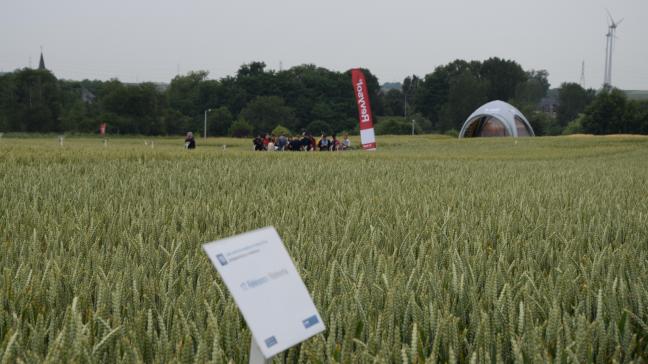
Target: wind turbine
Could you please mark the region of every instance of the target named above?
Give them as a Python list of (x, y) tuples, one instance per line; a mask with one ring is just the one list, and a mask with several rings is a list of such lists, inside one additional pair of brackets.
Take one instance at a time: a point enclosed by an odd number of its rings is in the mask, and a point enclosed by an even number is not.
[(615, 39), (616, 39), (616, 30), (619, 25), (623, 22), (623, 18), (617, 21), (614, 20), (609, 10), (607, 11), (609, 18), (608, 32), (606, 35), (606, 60), (605, 65), (604, 84), (604, 88), (608, 88), (612, 86), (612, 64)]

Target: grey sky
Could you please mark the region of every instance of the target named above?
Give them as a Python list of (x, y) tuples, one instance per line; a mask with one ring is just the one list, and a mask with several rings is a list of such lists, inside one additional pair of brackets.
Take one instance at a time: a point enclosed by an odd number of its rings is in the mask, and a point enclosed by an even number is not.
[(458, 58), (483, 60), (494, 55), (515, 60), (526, 69), (548, 69), (553, 88), (565, 81), (579, 82), (581, 61), (586, 61), (586, 86), (598, 88), (603, 80), (607, 7), (616, 18), (626, 18), (619, 28), (613, 71), (613, 84), (624, 89), (648, 89), (648, 0), (470, 0), (436, 1), (429, 0), (373, 1), (245, 0), (241, 1), (145, 0), (5, 0), (0, 6), (0, 70), (6, 71), (27, 66), (31, 56), (33, 66), (38, 65), (39, 47), (43, 45), (47, 67), (60, 78), (77, 79), (89, 78), (105, 79), (116, 77), (123, 81), (169, 81), (178, 71), (208, 70), (212, 79), (234, 74), (241, 64), (256, 60), (263, 61), (272, 69), (279, 69), (280, 60), (284, 68), (307, 63), (341, 71), (358, 66), (369, 68), (382, 82), (399, 81), (411, 73), (421, 76), (433, 71), (435, 67)]

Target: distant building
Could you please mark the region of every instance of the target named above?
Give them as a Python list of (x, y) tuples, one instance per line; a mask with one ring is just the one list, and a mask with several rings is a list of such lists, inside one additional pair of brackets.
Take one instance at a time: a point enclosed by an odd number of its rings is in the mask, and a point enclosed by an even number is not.
[(386, 82), (380, 86), (380, 88), (383, 93), (387, 93), (388, 91), (393, 89), (398, 90), (402, 90), (402, 84), (399, 82)]
[(154, 83), (156, 88), (159, 92), (166, 92), (170, 85), (167, 83), (159, 82), (155, 82), (157, 83)]
[(539, 109), (546, 114), (550, 116), (555, 118), (557, 116), (558, 108), (560, 104), (558, 97), (554, 95), (548, 95), (541, 99), (538, 105), (538, 109)]
[(91, 91), (86, 88), (82, 86), (81, 89), (81, 99), (84, 103), (88, 104), (92, 104), (95, 101), (96, 97)]

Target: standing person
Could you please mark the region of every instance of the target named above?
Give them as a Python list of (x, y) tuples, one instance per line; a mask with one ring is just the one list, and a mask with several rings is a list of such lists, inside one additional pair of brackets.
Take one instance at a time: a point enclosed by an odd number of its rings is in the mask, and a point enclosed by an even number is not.
[(348, 133), (344, 133), (344, 137), (342, 142), (341, 144), (342, 150), (347, 150), (351, 148), (351, 143), (348, 136)]
[(194, 137), (192, 132), (190, 131), (188, 132), (187, 132), (185, 140), (185, 148), (188, 149), (195, 149), (196, 147), (196, 145)]
[(330, 146), (330, 142), (327, 136), (323, 133), (318, 143), (319, 150), (322, 151), (328, 151)]
[(287, 143), (287, 139), (285, 135), (283, 133), (278, 137), (277, 141), (277, 145), (278, 151), (284, 151), (285, 148)]

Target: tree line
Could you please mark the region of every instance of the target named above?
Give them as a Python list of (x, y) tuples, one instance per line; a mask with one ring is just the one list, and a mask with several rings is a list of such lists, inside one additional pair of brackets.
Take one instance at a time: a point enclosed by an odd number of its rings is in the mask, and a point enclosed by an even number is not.
[[(155, 135), (176, 135), (190, 131), (201, 132), (206, 115), (209, 135), (247, 136), (276, 130), (286, 133), (295, 133), (305, 130), (315, 133), (357, 132), (357, 110), (349, 71), (337, 72), (313, 65), (303, 65), (280, 71), (268, 70), (263, 62), (253, 62), (241, 66), (236, 74), (219, 79), (210, 79), (206, 71), (197, 71), (174, 77), (166, 88), (154, 83), (127, 84), (114, 79), (108, 81), (86, 80), (81, 81), (59, 80), (48, 70), (23, 69), (0, 76), (0, 131), (27, 132), (96, 132), (100, 123), (108, 123), (108, 133)], [(614, 133), (648, 133), (648, 103), (629, 100), (620, 90), (587, 90), (575, 83), (564, 83), (556, 90), (550, 90), (547, 70), (525, 70), (515, 61), (491, 57), (483, 62), (458, 60), (438, 67), (422, 78), (415, 75), (406, 77), (399, 88), (381, 90), (377, 77), (368, 70), (364, 70), (378, 134), (409, 134), (413, 125), (417, 133), (456, 133), (469, 114), (482, 104), (492, 100), (507, 101), (519, 108), (527, 117), (538, 135), (584, 132), (597, 134)], [(541, 102), (550, 92), (556, 93), (559, 106), (555, 113), (543, 112)]]

